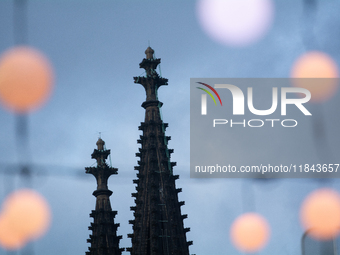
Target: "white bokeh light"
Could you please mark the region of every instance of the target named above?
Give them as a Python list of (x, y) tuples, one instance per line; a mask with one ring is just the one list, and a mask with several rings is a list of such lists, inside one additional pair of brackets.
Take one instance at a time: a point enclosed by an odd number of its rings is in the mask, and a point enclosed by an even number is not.
[(197, 3), (197, 16), (203, 30), (213, 39), (225, 45), (232, 46), (246, 46), (257, 41), (264, 36), (271, 26), (274, 14), (274, 6), (271, 0), (199, 0)]

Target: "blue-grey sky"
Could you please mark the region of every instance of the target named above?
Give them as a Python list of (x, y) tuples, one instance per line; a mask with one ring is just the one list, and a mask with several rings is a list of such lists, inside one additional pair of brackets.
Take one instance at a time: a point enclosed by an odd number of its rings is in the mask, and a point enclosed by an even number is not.
[[(237, 77), (288, 77), (294, 60), (301, 54), (310, 49), (321, 50), (332, 56), (336, 62), (340, 64), (340, 17), (338, 13), (340, 2), (335, 0), (318, 0), (314, 15), (304, 16), (304, 0), (274, 0), (275, 13), (273, 26), (261, 40), (247, 47), (235, 48), (222, 45), (209, 38), (200, 27), (195, 11), (196, 1), (160, 0), (133, 1), (27, 0), (27, 44), (44, 52), (53, 65), (55, 73), (55, 83), (52, 96), (46, 105), (28, 116), (30, 158), (35, 174), (31, 185), (47, 198), (53, 211), (53, 221), (49, 232), (33, 244), (37, 255), (44, 254), (84, 254), (88, 246), (86, 240), (90, 233), (87, 229), (91, 221), (89, 214), (96, 204), (92, 193), (97, 186), (94, 177), (85, 175), (84, 167), (93, 165), (91, 156), (100, 131), (107, 148), (111, 150), (112, 165), (118, 168), (118, 175), (110, 178), (109, 187), (113, 192), (111, 199), (113, 209), (119, 211), (115, 219), (121, 225), (117, 233), (123, 236), (120, 247), (130, 247), (130, 240), (126, 236), (133, 231), (127, 221), (134, 218), (129, 209), (134, 203), (130, 193), (135, 191), (132, 181), (135, 177), (134, 167), (137, 163), (139, 124), (144, 118), (144, 110), (140, 105), (145, 99), (145, 92), (142, 86), (133, 83), (133, 77), (143, 73), (139, 65), (149, 44), (155, 51), (156, 57), (161, 59), (161, 75), (169, 80), (169, 85), (159, 88), (159, 98), (164, 104), (162, 108), (163, 120), (170, 124), (165, 135), (172, 136), (168, 147), (174, 149), (172, 160), (178, 162), (173, 171), (181, 176), (176, 186), (183, 189), (179, 199), (186, 201), (181, 213), (189, 214), (184, 226), (192, 228), (186, 237), (195, 243), (190, 248), (190, 254), (241, 254), (232, 245), (229, 239), (229, 229), (235, 217), (247, 211), (255, 211), (265, 216), (271, 226), (272, 232), (269, 244), (258, 254), (300, 254), (300, 241), (303, 231), (299, 224), (298, 215), (300, 204), (308, 193), (322, 185), (340, 190), (338, 180), (320, 181), (308, 179), (260, 181), (245, 179), (189, 179), (190, 78)], [(0, 113), (0, 152), (1, 171), (12, 171), (14, 165), (20, 162), (19, 151), (16, 141), (16, 116), (2, 107)], [(324, 117), (327, 143), (327, 150), (331, 150), (334, 156), (329, 163), (340, 163), (337, 159), (339, 138), (338, 129), (339, 94), (335, 94), (326, 104), (309, 106)], [(14, 45), (13, 0), (0, 0), (0, 53)], [(2, 202), (8, 190), (25, 186), (25, 181), (17, 175), (1, 175), (0, 196)], [(311, 120), (303, 133), (294, 133), (290, 141), (293, 147), (299, 143), (315, 146)], [(266, 144), (260, 144), (257, 150), (250, 150), (246, 144), (243, 149), (248, 155), (270, 151)], [(230, 148), (230, 157), (237, 157)], [(285, 137), (276, 141), (278, 145), (283, 141)], [(312, 39), (306, 40), (306, 32)], [(7, 253), (0, 248), (0, 254)]]

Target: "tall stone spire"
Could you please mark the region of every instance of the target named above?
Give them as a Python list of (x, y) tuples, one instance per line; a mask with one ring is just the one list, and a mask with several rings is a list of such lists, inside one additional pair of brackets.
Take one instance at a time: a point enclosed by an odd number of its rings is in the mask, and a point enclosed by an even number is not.
[(170, 155), (174, 151), (167, 147), (170, 137), (165, 135), (165, 130), (168, 125), (161, 120), (160, 110), (162, 103), (158, 101), (157, 92), (158, 88), (163, 85), (167, 85), (168, 80), (159, 76), (156, 69), (161, 59), (154, 59), (154, 51), (149, 46), (145, 52), (146, 56), (140, 64), (140, 68), (144, 68), (146, 72), (145, 77), (134, 77), (134, 82), (140, 84), (145, 88), (146, 94), (146, 101), (142, 103), (142, 107), (145, 108), (145, 119), (138, 128), (144, 133), (137, 142), (141, 144), (140, 152), (135, 155), (140, 158), (136, 167), (138, 179), (134, 180), (137, 192), (131, 194), (135, 199), (136, 206), (130, 207), (134, 212), (135, 220), (130, 221), (133, 227), (133, 234), (127, 235), (132, 238), (132, 247), (127, 249), (133, 255), (188, 255), (189, 251), (188, 247), (192, 242), (186, 242), (186, 234), (190, 229), (184, 227), (183, 221), (188, 215), (181, 215), (181, 207), (185, 202), (178, 202), (178, 194), (182, 189), (176, 189), (175, 180), (180, 177), (177, 175), (173, 175), (173, 167), (176, 163), (170, 161)]
[(94, 220), (88, 230), (92, 230), (92, 234), (87, 241), (91, 245), (85, 255), (120, 255), (124, 248), (120, 249), (119, 246), (119, 241), (123, 236), (117, 236), (117, 229), (119, 225), (114, 223), (114, 218), (118, 211), (112, 211), (109, 198), (113, 192), (108, 189), (107, 181), (112, 174), (117, 174), (118, 169), (109, 166), (106, 161), (111, 151), (104, 148), (105, 143), (100, 137), (96, 143), (97, 147), (92, 154), (91, 157), (97, 161), (97, 167), (86, 167), (85, 169), (87, 174), (92, 174), (97, 179), (97, 189), (92, 193), (96, 198), (96, 207), (90, 215)]

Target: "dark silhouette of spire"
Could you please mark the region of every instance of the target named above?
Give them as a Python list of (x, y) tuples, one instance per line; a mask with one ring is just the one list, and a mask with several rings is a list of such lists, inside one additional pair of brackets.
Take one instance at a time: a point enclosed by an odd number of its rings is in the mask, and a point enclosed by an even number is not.
[(120, 226), (114, 222), (114, 218), (118, 211), (112, 211), (109, 198), (113, 192), (108, 189), (107, 182), (109, 177), (113, 174), (117, 174), (118, 169), (110, 166), (106, 163), (106, 160), (111, 151), (104, 148), (105, 143), (100, 137), (96, 143), (98, 148), (93, 151), (91, 157), (97, 161), (97, 167), (86, 167), (85, 169), (87, 174), (92, 174), (97, 179), (97, 189), (92, 193), (96, 198), (96, 207), (90, 215), (94, 220), (88, 230), (92, 230), (92, 234), (87, 241), (91, 245), (85, 255), (120, 255), (124, 248), (120, 249), (119, 246), (119, 241), (123, 236), (117, 236), (117, 228)]
[(170, 137), (165, 135), (165, 130), (168, 124), (162, 122), (160, 111), (162, 104), (158, 99), (157, 94), (158, 88), (163, 85), (167, 85), (168, 80), (159, 76), (156, 69), (161, 59), (154, 59), (154, 50), (149, 47), (145, 52), (146, 56), (140, 64), (140, 68), (144, 68), (146, 72), (145, 77), (134, 77), (134, 82), (140, 84), (145, 88), (146, 94), (146, 100), (142, 105), (145, 110), (145, 119), (138, 128), (144, 132), (137, 142), (141, 144), (140, 152), (135, 155), (140, 158), (136, 167), (138, 179), (134, 180), (137, 192), (131, 194), (135, 199), (136, 205), (130, 208), (134, 211), (135, 219), (130, 221), (133, 226), (133, 233), (127, 236), (132, 238), (132, 247), (127, 249), (133, 255), (188, 255), (189, 251), (188, 247), (192, 242), (186, 242), (186, 234), (190, 229), (184, 228), (183, 221), (188, 215), (181, 215), (181, 207), (185, 202), (178, 202), (178, 194), (182, 189), (176, 189), (175, 180), (180, 177), (177, 175), (173, 175), (173, 167), (176, 163), (170, 161), (170, 155), (174, 151), (167, 147)]

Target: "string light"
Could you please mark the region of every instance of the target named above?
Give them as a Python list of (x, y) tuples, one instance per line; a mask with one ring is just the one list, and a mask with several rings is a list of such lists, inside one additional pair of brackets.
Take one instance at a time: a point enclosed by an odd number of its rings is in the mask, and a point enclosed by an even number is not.
[(45, 199), (40, 194), (35, 191), (27, 189), (22, 189), (10, 194), (4, 202), (0, 220), (0, 224), (2, 228), (0, 235), (0, 244), (9, 249), (22, 247), (27, 241), (34, 240), (46, 233), (50, 224), (51, 218), (51, 214), (49, 206)]
[(311, 102), (323, 102), (331, 98), (335, 93), (338, 87), (338, 79), (339, 74), (337, 65), (335, 61), (328, 55), (322, 52), (315, 51), (311, 51), (304, 54), (297, 59), (294, 64), (291, 71), (291, 78), (305, 78), (303, 79), (293, 79), (293, 86), (301, 87), (307, 89), (311, 92)]
[(46, 102), (50, 95), (52, 90), (53, 74), (51, 65), (45, 56), (40, 52), (32, 48), (21, 46), (19, 47), (15, 47), (8, 50), (3, 53), (0, 59), (0, 100), (5, 107), (17, 113), (26, 113), (39, 107), (45, 102)]
[(265, 219), (261, 215), (254, 213), (247, 213), (240, 216), (233, 222), (230, 233), (231, 239), (236, 248), (244, 252), (255, 252), (263, 248), (266, 244), (268, 242), (270, 229), (269, 225)]
[(310, 235), (316, 239), (322, 240), (326, 240), (334, 238), (339, 233), (340, 227), (340, 195), (336, 191), (329, 189), (320, 189), (311, 193), (304, 201), (301, 207), (300, 216), (303, 227), (308, 231)]
[(198, 19), (203, 30), (213, 39), (225, 45), (232, 46), (246, 46), (257, 41), (264, 36), (271, 26), (274, 14), (274, 6), (271, 0), (201, 0), (197, 2), (197, 13)]
[(14, 250), (21, 249), (26, 243), (26, 238), (18, 233), (14, 232), (11, 227), (9, 222), (4, 216), (0, 216), (0, 246), (8, 250)]

